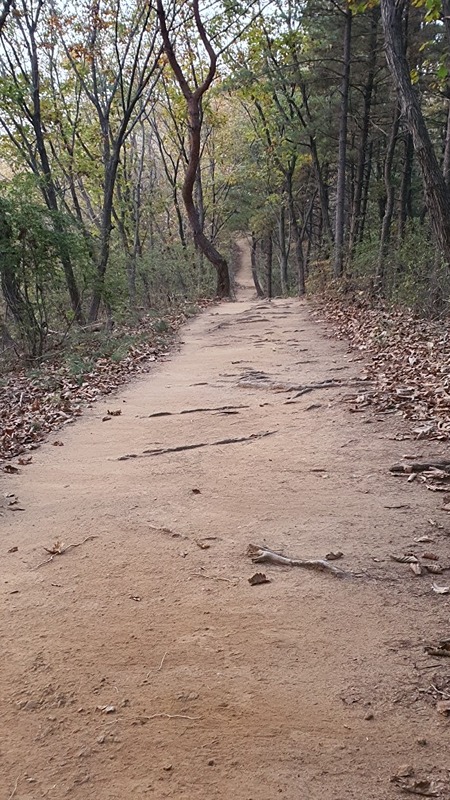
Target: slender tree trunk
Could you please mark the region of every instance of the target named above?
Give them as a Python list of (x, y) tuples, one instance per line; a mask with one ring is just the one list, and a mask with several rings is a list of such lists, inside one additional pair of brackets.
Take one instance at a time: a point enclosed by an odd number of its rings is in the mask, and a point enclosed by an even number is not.
[(273, 240), (271, 232), (267, 238), (267, 245), (266, 254), (267, 258), (266, 263), (267, 287), (267, 295), (270, 300), (273, 296), (273, 283), (272, 279), (273, 275)]
[(399, 240), (401, 241), (405, 238), (406, 230), (406, 225), (407, 219), (412, 217), (412, 199), (411, 194), (414, 151), (411, 133), (407, 133), (405, 141), (404, 154), (404, 161), (400, 193), (399, 228)]
[(411, 82), (410, 72), (404, 49), (404, 40), (402, 26), (402, 17), (405, 6), (405, 0), (381, 0), (381, 7), (387, 62), (396, 87), (403, 116), (413, 139), (414, 149), (421, 172), (426, 203), (430, 212), (430, 221), (437, 241), (446, 261), (450, 266), (450, 197), (420, 106), (417, 94)]
[(280, 258), (280, 267), (281, 289), (283, 294), (287, 293), (289, 288), (288, 271), (288, 248), (286, 240), (286, 231), (285, 210), (283, 205), (280, 206), (279, 221), (279, 236)]
[(359, 238), (358, 236), (359, 244), (363, 242), (367, 216), (367, 210), (369, 194), (370, 180), (372, 169), (373, 147), (373, 141), (369, 142), (368, 151), (367, 162), (365, 170), (362, 197), (361, 212), (359, 230)]
[(343, 68), (341, 88), (341, 102), (339, 136), (338, 163), (335, 232), (334, 276), (338, 278), (342, 276), (344, 264), (345, 205), (346, 181), (347, 138), (349, 98), (351, 55), (352, 11), (348, 9), (345, 13), (343, 56)]
[(382, 223), (381, 231), (379, 252), (376, 277), (376, 288), (381, 290), (384, 280), (384, 272), (385, 262), (389, 240), (395, 200), (395, 188), (392, 178), (392, 172), (395, 149), (398, 136), (400, 116), (400, 110), (397, 102), (395, 109), (393, 121), (387, 145), (385, 158), (384, 173), (385, 192), (386, 198), (384, 215)]
[(257, 267), (257, 240), (254, 233), (252, 233), (251, 238), (251, 263), (252, 275), (255, 287), (257, 294), (257, 296), (261, 298), (265, 296), (264, 291), (261, 285), (258, 274)]
[(450, 99), (448, 102), (447, 120), (445, 142), (444, 148), (443, 167), (443, 171), (444, 179), (448, 189), (450, 188)]
[(119, 159), (119, 152), (117, 148), (112, 155), (105, 171), (105, 182), (103, 194), (103, 202), (101, 224), (100, 244), (96, 278), (93, 291), (89, 313), (89, 321), (93, 322), (97, 320), (104, 289), (105, 276), (109, 258), (112, 224), (112, 216), (114, 189)]
[(289, 210), (291, 227), (293, 234), (295, 249), (295, 253), (297, 265), (297, 271), (298, 293), (302, 297), (305, 293), (305, 267), (302, 240), (302, 235), (296, 213), (293, 193), (292, 180), (292, 172), (290, 172), (287, 177), (287, 189)]
[(367, 72), (366, 81), (363, 91), (363, 105), (362, 126), (356, 174), (355, 190), (349, 236), (349, 252), (352, 253), (359, 236), (359, 231), (361, 224), (361, 213), (364, 181), (368, 154), (367, 150), (372, 103), (377, 53), (377, 38), (380, 13), (378, 7), (371, 10), (371, 24), (369, 40), (369, 54), (367, 64)]

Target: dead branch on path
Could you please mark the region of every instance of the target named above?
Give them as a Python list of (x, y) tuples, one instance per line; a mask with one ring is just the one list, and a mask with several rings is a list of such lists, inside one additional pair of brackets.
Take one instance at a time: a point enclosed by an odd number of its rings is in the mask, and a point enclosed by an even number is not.
[(247, 555), (252, 558), (252, 563), (269, 563), (281, 566), (302, 567), (308, 569), (330, 572), (337, 577), (343, 577), (350, 574), (338, 568), (333, 566), (324, 559), (292, 559), (287, 557), (282, 554), (276, 552), (265, 546), (258, 546), (250, 544), (247, 550)]
[(211, 446), (218, 446), (238, 443), (255, 440), (275, 434), (278, 430), (273, 430), (241, 437), (228, 438), (211, 442), (204, 442), (167, 448), (160, 448), (144, 450), (142, 454), (129, 454), (119, 457), (117, 460), (121, 461), (134, 458), (138, 458), (156, 456), (160, 455), (186, 451)]
[(433, 461), (406, 463), (401, 463), (395, 464), (390, 467), (390, 473), (396, 473), (407, 474), (424, 472), (426, 471), (435, 469), (450, 473), (450, 461), (444, 460), (433, 460)]
[(169, 412), (163, 411), (159, 412), (155, 412), (147, 416), (149, 418), (162, 417), (166, 416), (181, 415), (199, 413), (215, 412), (226, 411), (232, 411), (240, 409), (246, 409), (250, 407), (247, 405), (234, 405), (230, 406), (226, 406), (216, 407), (210, 407), (187, 409), (175, 412)]
[(71, 544), (65, 547), (57, 540), (51, 549), (44, 547), (45, 551), (51, 554), (50, 557), (41, 562), (31, 569), (36, 570), (42, 566), (53, 561), (56, 556), (62, 555), (72, 548), (78, 547), (82, 545), (88, 541), (99, 537), (96, 535), (88, 535), (83, 541), (76, 543)]

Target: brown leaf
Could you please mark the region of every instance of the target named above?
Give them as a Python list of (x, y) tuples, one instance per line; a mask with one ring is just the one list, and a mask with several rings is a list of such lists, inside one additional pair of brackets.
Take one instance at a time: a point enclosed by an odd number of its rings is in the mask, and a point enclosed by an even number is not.
[(3, 472), (12, 474), (16, 474), (20, 472), (20, 470), (16, 467), (11, 464), (6, 464), (3, 468)]
[(30, 457), (24, 457), (18, 458), (18, 464), (22, 466), (29, 465), (31, 462), (32, 464), (32, 456), (28, 456)]
[(268, 583), (270, 582), (270, 580), (265, 574), (265, 573), (258, 572), (251, 576), (248, 580), (249, 584), (253, 586)]
[(119, 408), (118, 410), (110, 411), (112, 410), (107, 410), (107, 414), (112, 417), (116, 417), (121, 415), (122, 412)]

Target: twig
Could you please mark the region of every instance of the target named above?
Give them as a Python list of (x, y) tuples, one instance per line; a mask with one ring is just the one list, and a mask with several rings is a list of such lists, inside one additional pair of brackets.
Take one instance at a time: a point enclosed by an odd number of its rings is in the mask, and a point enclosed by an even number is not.
[(8, 799), (8, 800), (12, 800), (16, 793), (18, 785), (19, 777), (17, 777), (15, 783), (13, 790)]
[(261, 547), (250, 544), (247, 551), (247, 555), (251, 557), (253, 563), (270, 563), (283, 566), (300, 567), (330, 572), (337, 577), (343, 577), (349, 574), (343, 570), (333, 566), (323, 559), (292, 559), (274, 551), (267, 547)]
[(160, 672), (164, 663), (165, 659), (167, 655), (167, 651), (165, 651), (163, 655), (159, 666), (156, 671), (156, 672)]
[(190, 720), (200, 720), (202, 717), (195, 717), (186, 715), (178, 714), (158, 713), (145, 718), (149, 720), (157, 718), (166, 718), (171, 719), (178, 718)]
[(266, 437), (272, 435), (278, 431), (273, 430), (241, 437), (228, 438), (211, 442), (205, 442), (166, 448), (161, 448), (144, 450), (142, 454), (129, 454), (122, 456), (117, 459), (119, 461), (135, 458), (154, 456), (196, 449), (211, 446), (217, 446), (250, 441)]
[[(88, 535), (83, 541), (76, 543), (71, 544), (64, 548), (52, 553), (49, 558), (46, 559), (31, 569), (35, 570), (44, 565), (54, 560), (55, 556), (62, 555), (72, 548), (78, 547), (82, 545), (86, 542), (94, 539), (99, 537), (96, 535)], [(47, 548), (43, 548), (49, 552), (51, 552)]]
[(216, 576), (212, 576), (202, 573), (191, 573), (192, 576), (201, 577), (207, 579), (222, 581), (231, 583), (235, 585), (233, 580), (224, 577)]

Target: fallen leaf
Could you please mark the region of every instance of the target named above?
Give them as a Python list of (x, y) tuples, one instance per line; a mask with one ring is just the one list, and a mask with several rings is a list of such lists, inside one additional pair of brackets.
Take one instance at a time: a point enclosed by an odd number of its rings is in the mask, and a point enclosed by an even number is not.
[(121, 415), (122, 411), (119, 409), (117, 410), (112, 410), (114, 411), (108, 410), (107, 409), (107, 414), (111, 417), (116, 417)]
[(197, 495), (201, 494), (201, 490), (197, 488), (194, 488), (190, 491), (192, 491), (192, 493)]
[(268, 583), (270, 582), (270, 579), (263, 573), (258, 572), (251, 576), (248, 580), (249, 584), (253, 586)]
[(415, 542), (422, 543), (432, 543), (435, 541), (432, 537), (425, 535), (414, 539)]
[(5, 464), (3, 468), (3, 472), (12, 474), (16, 474), (19, 473), (19, 469), (11, 464)]
[(339, 551), (334, 552), (332, 551), (325, 555), (325, 559), (329, 561), (337, 560), (343, 557), (343, 552)]
[(19, 548), (16, 546), (12, 546), (8, 551), (8, 553), (13, 553), (17, 552)]
[(58, 447), (64, 446), (64, 443), (62, 441), (56, 440), (51, 444), (54, 446), (60, 446)]
[(435, 583), (433, 583), (432, 586), (432, 590), (437, 594), (442, 595), (446, 595), (450, 593), (450, 586), (439, 586)]
[(210, 544), (207, 543), (197, 539), (194, 540), (194, 541), (200, 549), (205, 550), (210, 548)]
[(111, 416), (105, 416), (102, 418), (102, 422), (108, 421), (111, 420)]
[(408, 563), (406, 564), (418, 563), (418, 559), (416, 556), (412, 555), (408, 555), (400, 556), (390, 555), (390, 558), (394, 561), (400, 563)]
[(441, 566), (434, 564), (425, 564), (424, 567), (427, 571), (428, 573), (433, 574), (442, 574), (443, 570)]
[(416, 576), (420, 576), (423, 574), (421, 565), (418, 563), (410, 563), (409, 566), (411, 570)]
[(18, 464), (22, 466), (29, 465), (32, 461), (32, 456), (28, 456), (30, 457), (24, 457), (18, 458)]
[(422, 554), (422, 558), (435, 561), (439, 560), (439, 556), (436, 554), (432, 552), (427, 551)]
[(140, 596), (136, 595), (130, 595), (130, 599), (131, 599), (137, 602), (140, 602), (142, 598)]

